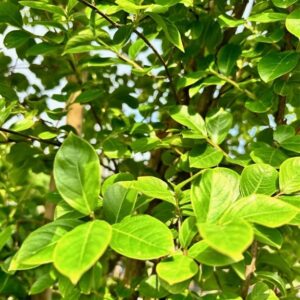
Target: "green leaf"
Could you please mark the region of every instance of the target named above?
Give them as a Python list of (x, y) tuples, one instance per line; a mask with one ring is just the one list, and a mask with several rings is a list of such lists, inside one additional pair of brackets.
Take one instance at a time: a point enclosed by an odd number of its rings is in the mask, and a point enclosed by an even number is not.
[(173, 237), (171, 232), (167, 226), (155, 218), (148, 215), (141, 215), (137, 216), (124, 218), (121, 223), (115, 224), (113, 226), (113, 233), (112, 240), (110, 245), (113, 250), (120, 254), (134, 259), (147, 260), (156, 259), (168, 255), (174, 251)]
[(280, 167), (279, 178), (279, 184), (281, 193), (286, 194), (291, 194), (300, 191), (300, 157), (293, 157), (295, 158), (290, 158), (286, 160), (282, 163)]
[(282, 162), (286, 160), (288, 158), (283, 152), (276, 148), (274, 148), (264, 143), (263, 143), (254, 149), (250, 154), (250, 155), (252, 159), (255, 163), (262, 163), (269, 164), (274, 167), (276, 168), (280, 166)]
[(296, 66), (299, 60), (299, 54), (295, 52), (291, 51), (286, 51), (282, 52), (273, 52), (266, 55), (262, 58), (258, 64), (258, 71), (261, 78), (264, 82), (269, 82), (275, 79), (292, 71)]
[(294, 10), (287, 16), (285, 25), (287, 30), (298, 38), (300, 39), (300, 8), (298, 8)]
[(228, 256), (237, 262), (243, 258), (242, 253), (249, 247), (253, 240), (253, 231), (251, 226), (247, 223), (241, 220), (232, 220), (227, 223), (219, 224), (198, 223), (198, 227), (201, 235), (208, 245), (220, 253)]
[(53, 260), (53, 252), (57, 242), (63, 236), (69, 231), (82, 222), (75, 220), (57, 220), (39, 228), (28, 236), (17, 253), (14, 257), (10, 265), (9, 270), (21, 270), (33, 268), (40, 265), (52, 262)]
[(236, 261), (229, 257), (222, 254), (221, 254), (209, 246), (206, 241), (202, 240), (201, 241), (194, 244), (193, 245), (188, 251), (188, 255), (198, 261), (199, 263), (214, 267), (230, 265), (236, 262)]
[[(257, 270), (256, 275), (259, 280), (263, 280), (267, 282), (269, 282), (279, 289), (280, 291), (283, 295), (286, 295), (286, 284), (284, 280), (280, 277), (280, 275), (275, 272), (263, 271), (258, 271)], [(273, 298), (267, 298), (268, 300), (271, 299), (277, 299), (272, 297)]]
[(213, 147), (208, 144), (204, 144), (206, 145), (198, 145), (192, 148), (192, 149), (189, 153), (189, 159), (190, 167), (203, 169), (212, 167), (216, 166), (222, 161), (223, 157), (223, 152), (220, 150)]
[(111, 223), (116, 223), (121, 221), (125, 217), (129, 215), (133, 212), (137, 198), (137, 191), (132, 189), (133, 181), (127, 182), (118, 182), (108, 187), (104, 195), (103, 200), (103, 206), (105, 218)]
[(6, 35), (3, 42), (7, 49), (8, 48), (18, 48), (22, 46), (27, 43), (30, 38), (31, 38), (31, 34), (25, 31), (21, 30), (13, 30), (15, 31), (11, 31), (7, 34)]
[(224, 216), (223, 219), (230, 220), (233, 218), (240, 218), (247, 221), (263, 225), (267, 227), (275, 228), (289, 223), (296, 215), (298, 211), (296, 208), (276, 198), (274, 198), (264, 195), (257, 195), (253, 194), (253, 195), (243, 198), (242, 198), (234, 203)]
[(216, 144), (221, 144), (225, 139), (228, 133), (232, 126), (232, 121), (233, 121), (231, 113), (225, 111), (221, 108), (219, 111), (206, 117), (205, 121), (208, 134), (212, 141)]
[(253, 289), (249, 295), (247, 296), (247, 300), (278, 300), (278, 299), (274, 293), (268, 286), (268, 285), (262, 282), (259, 282), (254, 285)]
[(0, 251), (1, 251), (11, 237), (11, 236), (13, 232), (13, 227), (11, 226), (9, 226), (4, 229), (2, 227), (1, 231), (2, 230), (0, 234)]
[(247, 196), (253, 194), (261, 194), (270, 195), (274, 194), (277, 190), (278, 173), (275, 168), (267, 164), (254, 164), (249, 166), (245, 167), (241, 175), (241, 180), (240, 184), (241, 196)]
[(286, 8), (292, 5), (298, 1), (299, 0), (272, 0), (273, 4), (278, 7), (282, 8)]
[(184, 48), (182, 42), (180, 33), (178, 29), (175, 24), (165, 19), (159, 15), (157, 14), (152, 13), (148, 13), (149, 16), (161, 27), (164, 32), (166, 36), (169, 41), (170, 42), (180, 50), (183, 52), (184, 52)]
[(262, 243), (268, 245), (269, 245), (278, 249), (280, 249), (282, 245), (283, 241), (283, 239), (282, 235), (278, 229), (273, 228), (269, 228), (258, 225), (257, 224), (254, 228), (254, 232), (257, 240)]
[(156, 271), (159, 277), (166, 282), (171, 285), (183, 282), (193, 277), (197, 273), (199, 268), (192, 258), (181, 254), (177, 254), (167, 258), (158, 263), (157, 268), (156, 266)]
[(298, 153), (300, 153), (300, 136), (298, 135), (291, 137), (285, 140), (280, 143), (280, 146), (285, 149), (291, 151)]
[(130, 181), (134, 180), (134, 176), (132, 174), (123, 172), (125, 173), (117, 173), (112, 175), (105, 179), (105, 180), (102, 185), (102, 195), (104, 195), (109, 186), (117, 182), (124, 181)]
[(160, 281), (158, 279), (157, 275), (151, 275), (143, 280), (140, 284), (138, 290), (140, 295), (144, 297), (155, 298), (161, 298), (165, 297), (168, 293), (161, 285)]
[(296, 133), (294, 127), (293, 127), (289, 125), (279, 125), (274, 132), (273, 136), (275, 141), (279, 143), (279, 144), (290, 138), (292, 138)]
[(189, 217), (185, 219), (181, 226), (179, 230), (179, 240), (182, 247), (186, 249), (188, 248), (198, 231), (196, 225), (196, 219), (193, 217)]
[(87, 103), (91, 102), (95, 100), (101, 101), (102, 95), (103, 97), (103, 90), (99, 89), (90, 89), (85, 91), (84, 91), (76, 98), (76, 102), (79, 103)]
[(232, 72), (241, 53), (241, 47), (235, 44), (226, 44), (228, 45), (223, 46), (218, 53), (217, 60), (218, 63), (218, 67), (221, 72), (226, 75), (230, 75)]
[(86, 294), (90, 294), (93, 292), (97, 292), (97, 291), (100, 287), (102, 283), (101, 277), (103, 276), (103, 268), (102, 266), (98, 261), (92, 268), (83, 275), (78, 284), (82, 293)]
[(98, 205), (98, 199), (100, 192), (100, 166), (98, 156), (94, 149), (84, 140), (71, 133), (64, 142), (56, 155), (54, 163), (54, 176), (57, 189), (65, 201), (72, 207), (85, 215), (89, 215)]
[(154, 198), (160, 199), (168, 202), (174, 205), (176, 205), (176, 201), (174, 195), (174, 194), (168, 187), (167, 183), (166, 183), (160, 179), (152, 176), (141, 176), (143, 177), (138, 177), (137, 181), (135, 181), (132, 187), (134, 189), (141, 193), (145, 194), (147, 196)]
[(17, 6), (10, 2), (4, 1), (3, 0), (0, 4), (0, 23), (7, 23), (13, 26), (20, 27), (22, 27), (23, 23), (21, 14), (18, 6)]
[(112, 233), (110, 225), (104, 221), (95, 220), (88, 222), (77, 227), (61, 238), (55, 248), (53, 259), (54, 264), (58, 271), (70, 279), (74, 285), (78, 282), (82, 275), (92, 267), (102, 255), (105, 251), (111, 239)]
[(191, 200), (194, 212), (198, 222), (214, 222), (218, 220), (224, 212), (237, 198), (239, 194), (239, 175), (235, 172), (229, 169), (223, 168), (217, 168), (210, 170), (206, 170), (200, 178), (200, 176), (193, 181), (191, 191)]
[(34, 1), (19, 1), (20, 4), (31, 8), (46, 11), (52, 13), (59, 14), (57, 15), (65, 16), (65, 13), (63, 9), (59, 6), (49, 4), (44, 2)]
[(52, 286), (55, 281), (50, 275), (51, 274), (44, 274), (38, 278), (33, 284), (30, 289), (29, 294), (32, 295), (38, 294), (41, 293), (48, 288)]
[(178, 106), (173, 106), (170, 110), (170, 114), (173, 119), (180, 124), (185, 126), (194, 132), (198, 134), (199, 138), (205, 138), (207, 135), (205, 124), (205, 123), (202, 117), (198, 114), (192, 111), (188, 106), (184, 106), (184, 105), (180, 106), (176, 105)]
[(44, 55), (44, 56), (48, 55), (53, 54), (60, 49), (60, 46), (55, 45), (44, 42), (42, 42), (37, 44), (36, 44), (28, 49), (26, 52), (26, 56), (30, 57), (31, 56)]
[(246, 19), (250, 20), (249, 21), (261, 23), (270, 23), (279, 21), (283, 21), (286, 19), (287, 15), (283, 13), (278, 13), (270, 11), (271, 12), (265, 12), (254, 15), (252, 15)]

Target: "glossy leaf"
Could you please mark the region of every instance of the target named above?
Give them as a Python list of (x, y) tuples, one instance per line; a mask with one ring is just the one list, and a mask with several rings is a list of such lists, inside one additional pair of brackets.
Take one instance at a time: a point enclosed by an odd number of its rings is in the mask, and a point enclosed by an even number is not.
[(188, 255), (198, 261), (199, 263), (204, 264), (210, 266), (223, 266), (230, 265), (236, 262), (235, 260), (218, 252), (209, 246), (205, 240), (195, 243), (188, 251)]
[(229, 112), (225, 111), (221, 108), (219, 111), (206, 117), (205, 121), (207, 129), (208, 134), (212, 141), (216, 144), (220, 144), (223, 142), (227, 135), (232, 125), (232, 116)]
[(179, 233), (179, 239), (180, 243), (183, 248), (188, 248), (198, 231), (196, 225), (196, 219), (193, 217), (189, 217), (185, 219), (180, 228)]
[(64, 236), (56, 245), (53, 258), (54, 264), (58, 271), (70, 279), (73, 284), (76, 284), (84, 273), (90, 269), (104, 253), (111, 240), (112, 232), (110, 225), (103, 221), (96, 220), (88, 222), (77, 227)]
[(198, 134), (199, 138), (205, 138), (207, 134), (206, 131), (205, 123), (203, 119), (199, 114), (195, 113), (190, 109), (186, 106), (176, 106), (171, 109), (170, 114), (173, 119), (177, 122), (185, 126), (194, 132)]
[(247, 196), (253, 194), (261, 194), (270, 195), (274, 194), (277, 190), (278, 173), (277, 173), (276, 169), (266, 164), (254, 164), (249, 166), (245, 167), (241, 175), (240, 189), (242, 196)]
[(280, 191), (285, 194), (291, 194), (300, 191), (300, 160), (299, 156), (294, 158), (290, 158), (284, 161), (280, 167), (279, 177), (279, 181)]
[(124, 218), (120, 223), (113, 225), (113, 233), (112, 240), (110, 245), (112, 249), (124, 256), (135, 259), (145, 260), (156, 259), (174, 252), (173, 238), (172, 234), (168, 227), (160, 221), (148, 215), (141, 215), (137, 216)]
[[(125, 217), (129, 215), (133, 212), (136, 203), (137, 197), (137, 191), (132, 189), (133, 182), (117, 182), (107, 188), (103, 198), (103, 206), (105, 218), (111, 223), (116, 223), (121, 221)], [(126, 185), (124, 183), (130, 183)]]
[(54, 165), (54, 176), (57, 189), (65, 201), (73, 208), (86, 215), (90, 214), (98, 205), (98, 199), (100, 192), (100, 166), (98, 157), (94, 149), (85, 141), (73, 134), (70, 134), (56, 154)]
[(194, 276), (198, 271), (198, 267), (192, 258), (181, 254), (177, 254), (167, 258), (158, 263), (157, 268), (156, 266), (156, 271), (159, 277), (166, 282), (171, 285), (186, 281)]
[(145, 194), (147, 196), (163, 200), (175, 205), (176, 203), (174, 195), (175, 194), (169, 190), (167, 183), (158, 178), (150, 176), (142, 176), (137, 179), (131, 187), (141, 193)]
[(286, 20), (286, 24), (285, 24), (288, 31), (294, 35), (298, 38), (300, 38), (300, 28), (299, 30), (300, 24), (300, 10), (299, 8), (294, 10), (287, 16)]
[(290, 51), (284, 52), (273, 52), (263, 57), (260, 61), (258, 65), (258, 70), (259, 74), (263, 81), (268, 82), (273, 80), (283, 75), (288, 73), (293, 70), (296, 66), (299, 60), (299, 56), (297, 53)]
[(31, 233), (23, 243), (21, 247), (12, 261), (10, 265), (10, 270), (23, 270), (30, 269), (43, 264), (49, 263), (53, 261), (53, 254), (55, 247), (57, 243), (67, 232), (71, 230), (82, 222), (75, 220), (57, 220), (39, 228), (35, 231)]
[(209, 145), (199, 145), (199, 146), (192, 147), (194, 148), (189, 152), (189, 159), (190, 167), (194, 168), (198, 168), (202, 169), (211, 167), (216, 166), (221, 162), (223, 158), (223, 154), (220, 150), (213, 147)]
[(237, 198), (239, 194), (239, 175), (230, 169), (222, 168), (217, 168), (205, 171), (202, 176), (195, 179), (192, 184), (191, 195), (191, 200), (194, 212), (198, 222), (216, 222), (224, 212)]
[(178, 29), (174, 23), (170, 22), (162, 17), (160, 15), (151, 13), (152, 14), (149, 14), (152, 19), (161, 27), (165, 34), (168, 40), (180, 50), (183, 52), (184, 52), (184, 48), (182, 42), (180, 33)]
[(247, 221), (263, 225), (267, 227), (275, 228), (286, 224), (295, 217), (298, 212), (296, 208), (278, 199), (263, 195), (257, 195), (253, 194), (253, 195), (240, 199), (233, 204), (224, 217), (224, 219), (229, 220), (233, 218), (240, 218)]
[(239, 220), (233, 220), (226, 223), (218, 224), (198, 223), (198, 227), (201, 235), (207, 244), (218, 252), (227, 256), (237, 261), (243, 258), (242, 254), (249, 246), (252, 242), (253, 238), (253, 231), (251, 226), (247, 223), (243, 221)]

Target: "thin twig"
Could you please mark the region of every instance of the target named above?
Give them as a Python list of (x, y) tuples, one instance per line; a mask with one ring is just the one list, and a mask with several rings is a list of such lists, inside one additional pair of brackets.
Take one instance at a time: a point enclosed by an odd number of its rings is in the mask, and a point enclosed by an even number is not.
[[(0, 127), (0, 131), (3, 132), (19, 136), (31, 141), (36, 141), (47, 144), (58, 146), (62, 145), (61, 144), (60, 142), (56, 141), (45, 140), (34, 136), (28, 135), (18, 132), (8, 129), (7, 129)], [(13, 142), (18, 142), (14, 140), (15, 141), (10, 140)]]
[(242, 292), (241, 290), (242, 298), (246, 300), (248, 293), (251, 282), (251, 278), (256, 269), (256, 264), (258, 249), (258, 245), (257, 241), (254, 241), (252, 245), (251, 250), (252, 259), (250, 264), (246, 266), (246, 273), (245, 271), (246, 278), (242, 287)]
[[(172, 76), (166, 63), (162, 57), (156, 49), (145, 36), (144, 34), (140, 32), (136, 29), (133, 29), (133, 32), (143, 40), (148, 47), (152, 50), (159, 60), (163, 66), (164, 68), (169, 81), (171, 90), (174, 95), (175, 98), (178, 103), (180, 102), (178, 98), (173, 80)], [(114, 21), (108, 16), (99, 10), (97, 7), (85, 0), (80, 0), (78, 1), (82, 3), (90, 8), (102, 17), (113, 26), (117, 28), (121, 28), (121, 25)]]

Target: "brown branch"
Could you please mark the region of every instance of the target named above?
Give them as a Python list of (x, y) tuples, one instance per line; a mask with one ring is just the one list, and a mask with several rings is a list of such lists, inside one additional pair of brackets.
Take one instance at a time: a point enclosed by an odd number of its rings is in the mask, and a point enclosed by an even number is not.
[[(60, 142), (56, 141), (45, 140), (34, 136), (28, 135), (18, 132), (8, 129), (7, 129), (0, 127), (0, 131), (3, 132), (11, 134), (25, 138), (27, 140), (33, 141), (37, 141), (43, 143), (58, 146), (62, 145), (61, 144)], [(15, 140), (9, 140), (12, 142), (18, 142)]]
[(280, 96), (279, 98), (278, 107), (277, 111), (275, 115), (275, 120), (278, 125), (281, 125), (286, 123), (285, 116), (286, 101), (286, 97), (284, 96)]
[(251, 280), (252, 276), (256, 269), (256, 264), (258, 249), (258, 245), (257, 241), (254, 241), (252, 245), (251, 250), (252, 259), (250, 264), (246, 266), (246, 273), (245, 271), (246, 278), (242, 287), (242, 289), (241, 294), (243, 299), (246, 299), (249, 289), (251, 282)]
[[(173, 79), (168, 67), (166, 63), (162, 57), (156, 49), (145, 36), (144, 34), (140, 32), (136, 29), (133, 29), (133, 32), (143, 40), (147, 46), (151, 49), (163, 66), (164, 68), (169, 81), (171, 90), (174, 95), (175, 98), (178, 103), (180, 102), (177, 95)], [(117, 28), (121, 27), (122, 26), (111, 19), (111, 18), (99, 10), (97, 7), (85, 0), (77, 0), (80, 2), (89, 7), (113, 26)]]

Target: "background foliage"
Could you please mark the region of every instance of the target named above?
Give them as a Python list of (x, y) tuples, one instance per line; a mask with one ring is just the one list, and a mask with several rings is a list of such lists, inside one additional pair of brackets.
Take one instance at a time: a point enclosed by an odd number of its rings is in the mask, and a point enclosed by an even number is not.
[(299, 290), (300, 160), (299, 88), (300, 84), (299, 44), (300, 32), (300, 2), (296, 0), (249, 1), (233, 0), (118, 0), (114, 1), (62, 0), (41, 0), (35, 1), (1, 0), (0, 5), (0, 29), (3, 39), (3, 50), (0, 54), (0, 170), (0, 294), (1, 299), (225, 299), (271, 300), (278, 299), (296, 299)]

